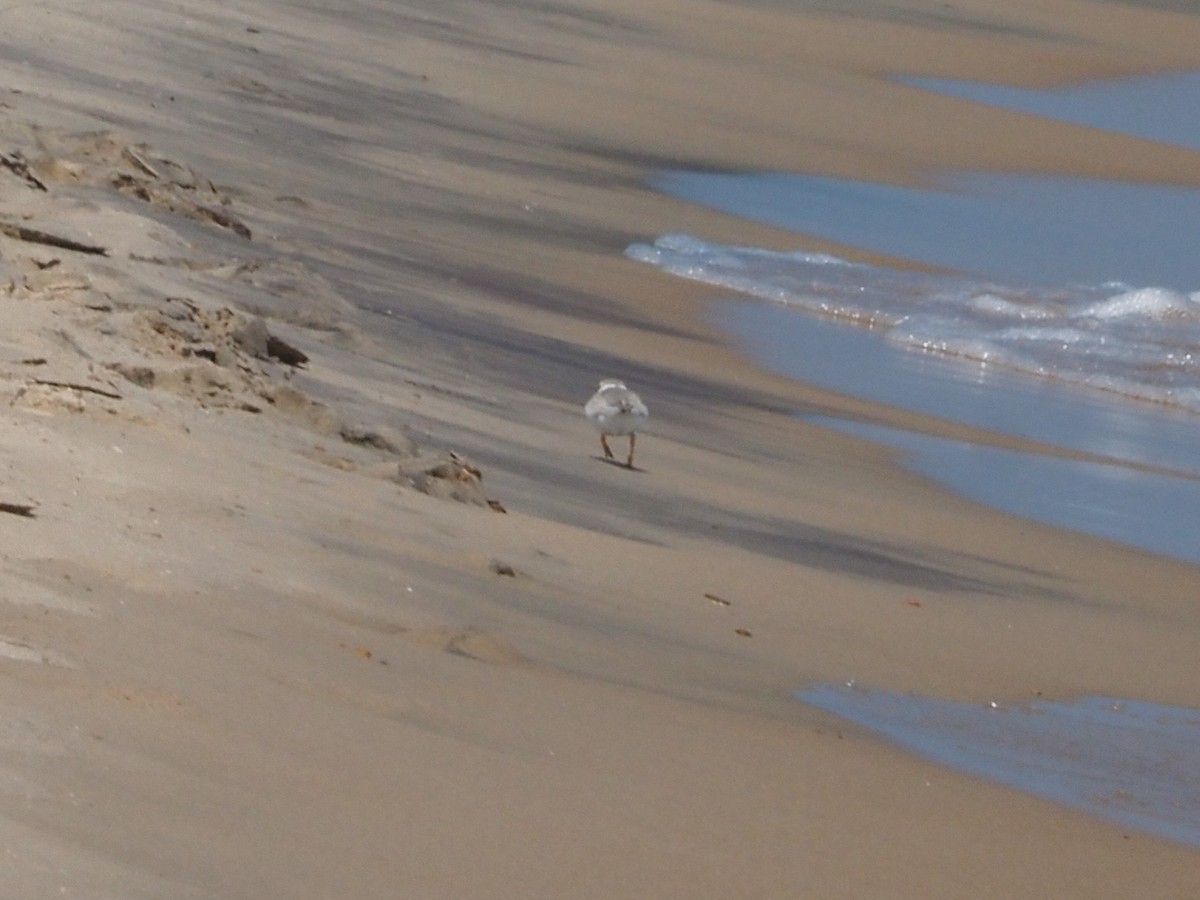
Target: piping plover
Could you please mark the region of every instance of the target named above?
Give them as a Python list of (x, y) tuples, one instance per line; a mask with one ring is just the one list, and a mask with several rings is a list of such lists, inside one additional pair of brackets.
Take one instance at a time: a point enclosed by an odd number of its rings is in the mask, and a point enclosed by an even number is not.
[(629, 452), (626, 466), (632, 469), (633, 465), (636, 431), (649, 414), (646, 406), (636, 393), (628, 389), (622, 381), (610, 378), (601, 380), (597, 391), (584, 406), (585, 415), (599, 431), (605, 459), (614, 459), (606, 438), (611, 435), (629, 435)]

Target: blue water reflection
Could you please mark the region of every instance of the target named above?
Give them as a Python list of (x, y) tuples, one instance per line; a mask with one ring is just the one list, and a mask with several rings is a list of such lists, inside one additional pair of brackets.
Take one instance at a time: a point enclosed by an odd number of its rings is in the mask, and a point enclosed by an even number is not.
[(1111, 80), (1094, 81), (1053, 90), (1034, 90), (982, 83), (931, 78), (904, 77), (899, 80), (903, 83), (937, 93), (1080, 125), (1111, 131), (1194, 149), (1200, 149), (1200, 79), (1199, 72), (1182, 72)]
[(813, 418), (822, 424), (905, 452), (907, 467), (944, 485), (967, 498), (1016, 515), (1200, 564), (1200, 492), (1200, 480), (1143, 472), (1119, 465), (1102, 464), (1002, 449), (926, 435), (895, 428), (828, 418)]
[[(1058, 384), (890, 345), (868, 329), (810, 317), (773, 304), (728, 300), (714, 305), (716, 322), (754, 352), (764, 365), (789, 377), (881, 403), (1114, 460), (1113, 465), (1001, 449), (882, 426), (830, 418), (811, 417), (814, 421), (905, 452), (904, 465), (968, 498), (1006, 512), (1200, 564), (1200, 417), (1086, 394)], [(1138, 470), (1119, 463), (1161, 467), (1181, 477)]]
[(1111, 822), (1200, 848), (1200, 711), (1109, 697), (1087, 697), (1070, 704), (1042, 700), (1007, 706), (979, 705), (826, 683), (796, 693), (796, 698), (877, 732), (905, 748), (938, 763), (1088, 812)]
[[(909, 465), (972, 498), (1023, 515), (1200, 563), (1200, 501), (1194, 476), (1200, 475), (1200, 417), (1124, 401), (1108, 394), (1066, 388), (1061, 381), (1015, 376), (1009, 370), (902, 349), (872, 332), (801, 314), (774, 304), (732, 301), (716, 304), (715, 322), (733, 334), (739, 345), (774, 371), (839, 392), (1128, 463), (1165, 467), (1183, 477), (1004, 451), (887, 430), (873, 431), (872, 437), (911, 453)], [(1077, 287), (1168, 287), (1184, 293), (1200, 290), (1200, 190), (1068, 178), (950, 173), (931, 175), (927, 188), (902, 187), (795, 174), (665, 172), (654, 180), (655, 187), (678, 197), (791, 231), (981, 276), (1007, 285), (1034, 284), (1069, 291)], [(998, 86), (909, 78), (906, 84), (1052, 118), (1200, 149), (1200, 72), (1081, 85), (1058, 91), (1029, 91)], [(1196, 347), (1178, 348), (1189, 361)]]
[(712, 320), (767, 368), (794, 379), (880, 403), (1068, 449), (1200, 476), (1200, 417), (1150, 405), (1124, 402), (1098, 393), (1083, 392), (1051, 380), (1029, 378), (991, 366), (908, 349), (887, 342), (875, 331), (807, 315), (777, 304), (730, 300), (714, 302)]
[(677, 197), (788, 230), (923, 263), (994, 278), (1007, 283), (1052, 286), (1114, 282), (1140, 287), (1154, 286), (1186, 291), (1200, 290), (1200, 258), (1195, 237), (1200, 231), (1200, 190), (1061, 177), (969, 174), (936, 175), (928, 189), (862, 182), (791, 173), (717, 173), (674, 171), (658, 175), (652, 182), (656, 188)]

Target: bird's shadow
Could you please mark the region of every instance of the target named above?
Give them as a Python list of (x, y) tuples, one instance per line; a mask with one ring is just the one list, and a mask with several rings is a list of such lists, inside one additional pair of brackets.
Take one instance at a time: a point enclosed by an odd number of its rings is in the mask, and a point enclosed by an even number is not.
[(631, 466), (619, 460), (598, 455), (592, 457), (592, 459), (624, 470), (644, 474), (648, 470), (635, 466)]

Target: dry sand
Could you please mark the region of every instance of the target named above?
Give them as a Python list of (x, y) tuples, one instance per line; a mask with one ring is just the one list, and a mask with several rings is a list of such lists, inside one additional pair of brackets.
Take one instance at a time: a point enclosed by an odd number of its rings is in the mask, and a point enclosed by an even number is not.
[[(891, 72), (1003, 79), (1029, 84), (1200, 64), (1200, 18), (1151, 4), (1057, 0), (826, 3), (576, 0), (558, 4), (356, 0), (327, 11), (305, 4), (116, 1), (10, 5), (0, 10), (0, 312), (6, 325), (0, 341), (0, 774), (3, 896), (29, 898), (1197, 897), (1198, 854), (917, 760), (790, 698), (804, 684), (843, 680), (978, 702), (1099, 693), (1196, 707), (1197, 569), (984, 510), (903, 472), (883, 450), (792, 419), (795, 410), (896, 420), (901, 413), (770, 377), (737, 356), (703, 322), (704, 290), (621, 258), (625, 244), (670, 230), (783, 246), (796, 240), (648, 193), (639, 181), (656, 164), (779, 168), (913, 181), (931, 166), (986, 166), (1200, 183), (1200, 154), (920, 94), (885, 80)], [(636, 473), (605, 464), (579, 406), (603, 375), (622, 376), (652, 407)]]

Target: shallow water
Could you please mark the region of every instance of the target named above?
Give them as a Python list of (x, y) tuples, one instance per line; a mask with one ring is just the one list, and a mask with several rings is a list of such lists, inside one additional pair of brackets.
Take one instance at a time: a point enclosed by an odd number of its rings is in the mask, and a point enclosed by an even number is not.
[[(970, 316), (961, 314), (961, 290), (935, 297), (928, 276), (846, 264), (807, 254), (776, 254), (761, 250), (723, 247), (669, 235), (654, 246), (632, 246), (628, 253), (681, 275), (767, 296), (777, 289), (791, 298), (804, 291), (826, 316), (805, 315), (794, 303), (714, 302), (713, 320), (765, 366), (795, 379), (878, 402), (1133, 465), (1159, 467), (1184, 476), (1179, 478), (1037, 455), (1016, 453), (884, 429), (874, 430), (844, 422), (840, 427), (906, 451), (909, 467), (970, 498), (1009, 512), (1200, 564), (1200, 458), (1200, 372), (1156, 363), (1153, 349), (1144, 375), (1114, 352), (1121, 328), (1102, 328), (1090, 337), (1072, 336), (1072, 348), (1043, 348), (1056, 358), (1045, 366), (1079, 363), (1079, 373), (1057, 371), (1055, 378), (1028, 377), (1002, 353), (1000, 365), (915, 348), (895, 334), (936, 327), (946, 317), (959, 317), (958, 328), (977, 344), (985, 337), (970, 331)], [(862, 316), (876, 327), (855, 325), (853, 311), (876, 309), (879, 302), (898, 308), (931, 308), (893, 323), (874, 313)], [(1166, 341), (1193, 340), (1183, 323), (1166, 318), (1157, 332), (1143, 323), (1129, 323), (1133, 331), (1158, 333)], [(1125, 401), (1115, 390), (1131, 395), (1169, 394), (1175, 406)], [(1000, 331), (1020, 331), (1016, 326), (1002, 325)], [(1089, 384), (1106, 390), (1079, 390)], [(961, 285), (957, 278), (938, 284)]]
[(660, 174), (651, 183), (665, 193), (794, 232), (972, 274), (985, 285), (996, 280), (1014, 290), (1034, 286), (1064, 290), (1079, 286), (1094, 290), (1108, 283), (1130, 287), (1167, 287), (1180, 291), (1200, 290), (1200, 260), (1194, 236), (1200, 224), (1200, 189), (1132, 184), (1080, 178), (956, 173), (930, 174), (928, 188), (915, 188), (789, 173), (718, 173), (675, 171)]
[(1134, 288), (1128, 285), (1064, 285), (1053, 288), (1022, 287), (971, 276), (908, 272), (852, 263), (827, 255), (708, 243), (687, 234), (664, 234), (652, 244), (633, 244), (625, 254), (677, 275), (776, 302), (793, 309), (872, 326), (878, 335), (900, 345), (956, 357), (976, 366), (981, 363), (1143, 401), (1171, 405), (1200, 414), (1200, 292), (1184, 293), (1162, 288)]
[(1200, 848), (1200, 711), (1108, 697), (1086, 697), (1070, 704), (1040, 700), (1015, 705), (980, 705), (826, 683), (796, 693), (796, 698), (877, 732), (897, 744), (932, 761), (1076, 808), (1117, 824)]
[(1063, 121), (1200, 150), (1200, 118), (1195, 113), (1200, 107), (1200, 72), (1179, 72), (1115, 80), (1099, 80), (1053, 90), (1032, 90), (983, 83), (929, 78), (901, 78), (902, 83), (938, 93)]
[(1200, 520), (1193, 511), (1200, 508), (1200, 480), (1143, 472), (1120, 465), (1103, 464), (1013, 451), (924, 435), (900, 429), (827, 418), (813, 418), (819, 423), (903, 451), (909, 468), (938, 481), (963, 496), (1001, 510), (1057, 526), (1200, 564)]
[[(781, 306), (729, 300), (713, 304), (713, 320), (742, 346), (749, 347), (767, 367), (796, 379), (883, 403), (1114, 460), (1108, 465), (1006, 450), (863, 423), (821, 418), (820, 423), (904, 451), (903, 464), (968, 498), (1017, 515), (1200, 564), (1200, 460), (1200, 417), (1088, 395), (1051, 381), (1025, 378), (1002, 370), (968, 366), (935, 354), (912, 352), (881, 340), (868, 329), (800, 315)], [(1142, 471), (1130, 466), (1158, 466), (1181, 477)]]
[(794, 379), (892, 406), (956, 421), (984, 429), (1138, 465), (1158, 467), (1200, 477), (1200, 416), (1149, 404), (1123, 402), (1101, 393), (1083, 392), (1055, 380), (1024, 377), (1001, 367), (966, 363), (937, 353), (915, 351), (880, 338), (880, 332), (829, 319), (807, 316), (785, 306), (728, 299), (713, 302), (711, 320), (732, 337), (736, 347), (755, 356), (767, 368)]
[[(787, 229), (953, 270), (952, 274), (917, 273), (852, 263), (827, 255), (715, 244), (689, 235), (670, 234), (627, 248), (627, 255), (677, 275), (769, 302), (717, 301), (715, 318), (747, 352), (778, 372), (838, 391), (1124, 462), (1164, 467), (1182, 478), (1017, 454), (1010, 456), (961, 443), (877, 431), (874, 437), (910, 452), (910, 465), (961, 492), (1013, 512), (1197, 562), (1199, 539), (1193, 478), (1200, 471), (1200, 263), (1200, 190), (1076, 179), (940, 173), (923, 190), (783, 173), (730, 174), (665, 172), (654, 183), (673, 195)], [(974, 84), (908, 79), (915, 86), (1159, 140), (1200, 147), (1200, 72), (1037, 92)]]
[[(715, 173), (674, 171), (658, 175), (653, 184), (667, 193), (772, 225), (952, 270), (958, 275), (927, 275), (852, 264), (831, 256), (714, 244), (683, 234), (665, 234), (652, 244), (629, 247), (629, 255), (680, 275), (818, 313), (851, 319), (881, 328), (891, 341), (1153, 402), (1176, 405), (1200, 414), (1200, 260), (1195, 235), (1200, 233), (1200, 190), (1075, 178), (931, 172), (926, 188), (902, 187), (789, 173)], [(1200, 147), (1200, 72), (1090, 84), (1057, 91), (1031, 91), (963, 82), (905, 78), (907, 84), (997, 105)]]

